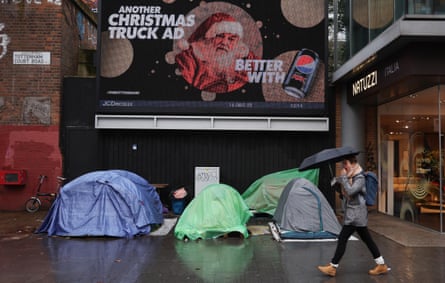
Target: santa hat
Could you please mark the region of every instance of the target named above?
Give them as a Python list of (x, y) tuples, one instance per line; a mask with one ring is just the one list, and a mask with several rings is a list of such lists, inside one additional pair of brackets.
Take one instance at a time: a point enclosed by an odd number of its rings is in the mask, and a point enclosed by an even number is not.
[(182, 42), (180, 45), (181, 49), (188, 48), (189, 44), (205, 38), (207, 39), (212, 38), (219, 34), (224, 33), (237, 34), (241, 39), (243, 36), (243, 27), (236, 19), (229, 15), (224, 13), (215, 13), (205, 20), (194, 32), (189, 38), (187, 42)]
[(234, 34), (238, 35), (241, 39), (243, 36), (243, 26), (232, 17), (228, 15), (224, 14), (220, 14), (225, 16), (226, 18), (223, 20), (219, 21), (215, 21), (210, 27), (205, 34), (205, 38), (212, 38), (219, 34), (225, 33)]

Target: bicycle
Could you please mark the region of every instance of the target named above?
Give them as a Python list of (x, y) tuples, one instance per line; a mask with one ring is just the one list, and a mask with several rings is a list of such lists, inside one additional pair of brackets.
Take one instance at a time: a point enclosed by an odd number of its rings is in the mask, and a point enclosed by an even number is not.
[(47, 177), (47, 176), (43, 175), (39, 175), (39, 180), (36, 191), (36, 194), (26, 201), (25, 205), (26, 211), (30, 212), (31, 213), (37, 212), (40, 208), (42, 204), (41, 198), (45, 198), (46, 200), (52, 204), (55, 199), (57, 198), (58, 192), (63, 183), (66, 179), (66, 178), (59, 176), (58, 175), (57, 180), (58, 184), (56, 192), (40, 192), (42, 185)]

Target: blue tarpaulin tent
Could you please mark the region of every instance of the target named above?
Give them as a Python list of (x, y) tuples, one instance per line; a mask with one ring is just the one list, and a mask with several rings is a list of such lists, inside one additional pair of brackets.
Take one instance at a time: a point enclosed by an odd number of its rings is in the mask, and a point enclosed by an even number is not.
[(129, 237), (150, 233), (153, 224), (163, 224), (162, 204), (154, 186), (150, 185), (146, 180), (135, 173), (123, 170), (107, 170), (105, 171), (97, 171), (85, 174), (75, 179), (62, 187), (60, 193), (41, 226), (37, 232), (61, 236), (96, 236)]

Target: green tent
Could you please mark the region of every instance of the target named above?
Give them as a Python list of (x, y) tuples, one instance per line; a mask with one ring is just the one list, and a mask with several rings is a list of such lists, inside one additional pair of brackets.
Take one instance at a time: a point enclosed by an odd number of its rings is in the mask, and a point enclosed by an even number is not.
[(305, 178), (318, 186), (319, 174), (319, 169), (314, 169), (302, 171), (299, 171), (298, 168), (294, 168), (269, 174), (260, 178), (250, 185), (242, 195), (243, 198), (249, 208), (256, 211), (256, 212), (274, 215), (279, 199), (284, 188), (292, 179), (299, 178)]
[(247, 238), (249, 234), (246, 225), (247, 222), (252, 215), (238, 191), (232, 187), (224, 184), (214, 184), (206, 187), (190, 202), (179, 219), (174, 231), (175, 237), (181, 240), (187, 237), (190, 240), (218, 238), (219, 237), (232, 232), (238, 232)]

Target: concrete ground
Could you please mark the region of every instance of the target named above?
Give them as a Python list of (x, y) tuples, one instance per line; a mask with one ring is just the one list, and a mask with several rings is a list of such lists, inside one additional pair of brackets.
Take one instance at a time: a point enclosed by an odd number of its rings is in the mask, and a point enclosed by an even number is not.
[[(316, 269), (317, 265), (328, 263), (334, 252), (337, 242), (291, 242), (281, 243), (273, 240), (270, 234), (255, 233), (246, 239), (231, 237), (213, 240), (181, 241), (174, 238), (172, 231), (165, 236), (146, 236), (130, 239), (49, 237), (45, 234), (33, 234), (34, 230), (39, 227), (47, 211), (41, 211), (34, 214), (23, 212), (0, 212), (0, 283), (25, 282), (102, 282), (289, 282), (445, 282), (445, 272), (442, 267), (445, 263), (445, 240), (444, 235), (375, 212), (370, 214), (370, 229), (391, 270), (387, 275), (371, 276), (366, 272), (375, 265), (370, 254), (361, 241), (349, 241), (346, 253), (334, 278), (323, 275)], [(260, 227), (268, 221), (264, 218), (253, 218), (248, 224)]]

